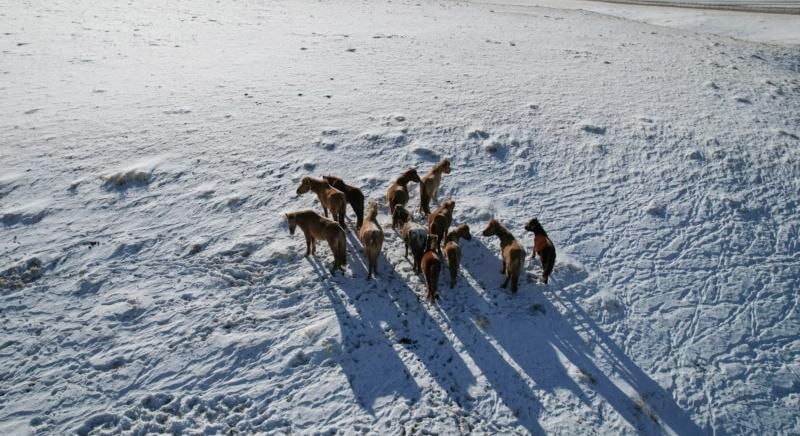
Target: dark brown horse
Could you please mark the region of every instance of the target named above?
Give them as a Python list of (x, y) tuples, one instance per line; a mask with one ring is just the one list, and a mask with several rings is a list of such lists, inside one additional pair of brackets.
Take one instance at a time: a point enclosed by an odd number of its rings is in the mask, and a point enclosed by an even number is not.
[(324, 240), (328, 242), (334, 257), (333, 267), (331, 269), (331, 274), (334, 275), (337, 268), (343, 271), (346, 264), (346, 238), (343, 228), (336, 222), (321, 216), (312, 210), (302, 210), (300, 211), (286, 213), (290, 235), (294, 235), (296, 227), (299, 226), (304, 234), (306, 242), (306, 258), (310, 254), (315, 254), (316, 240)]
[(341, 191), (345, 194), (347, 202), (349, 203), (355, 214), (357, 219), (356, 229), (360, 229), (363, 222), (364, 210), (364, 204), (365, 198), (361, 190), (353, 186), (347, 184), (340, 178), (333, 176), (323, 176), (323, 179), (329, 183), (333, 187)]
[(412, 168), (406, 171), (389, 186), (387, 193), (387, 200), (389, 208), (389, 213), (393, 215), (395, 206), (399, 204), (406, 205), (409, 200), (409, 195), (407, 185), (410, 182), (415, 182), (419, 183), (421, 181), (416, 169)]
[(427, 248), (421, 260), (421, 267), (425, 278), (427, 290), (427, 301), (434, 304), (438, 288), (438, 281), (441, 268), (441, 261), (439, 257), (436, 253), (437, 239), (436, 235), (429, 235)]
[(541, 260), (543, 269), (542, 281), (547, 284), (555, 263), (556, 257), (556, 251), (554, 245), (537, 219), (533, 217), (526, 226), (525, 229), (534, 233), (534, 238), (532, 260), (538, 254)]
[(450, 272), (450, 288), (454, 287), (457, 279), (462, 255), (461, 248), (458, 242), (460, 238), (467, 240), (471, 240), (471, 235), (470, 230), (467, 224), (461, 224), (452, 231), (448, 233), (445, 245), (444, 252), (447, 259)]
[(444, 159), (432, 167), (432, 169), (425, 175), (421, 178), (420, 187), (420, 213), (427, 215), (430, 214), (429, 206), (431, 199), (438, 202), (438, 192), (441, 181), (442, 174), (450, 174), (451, 170), (450, 160)]
[(503, 268), (501, 273), (505, 274), (506, 279), (500, 287), (505, 288), (511, 281), (511, 289), (512, 293), (516, 293), (518, 289), (519, 278), (524, 266), (524, 262), (526, 255), (522, 246), (514, 237), (509, 230), (493, 218), (489, 222), (486, 229), (483, 232), (483, 236), (497, 236), (500, 240)]

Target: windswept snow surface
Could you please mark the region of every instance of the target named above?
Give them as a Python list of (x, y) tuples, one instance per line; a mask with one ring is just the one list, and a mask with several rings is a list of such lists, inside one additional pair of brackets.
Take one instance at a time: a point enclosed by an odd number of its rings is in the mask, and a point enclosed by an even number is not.
[[(665, 28), (582, 11), (444, 2), (71, 1), (7, 2), (0, 10), (0, 326), (0, 434), (231, 433), (345, 433), (800, 434), (800, 318), (797, 305), (800, 286), (800, 51)], [(412, 272), (400, 239), (388, 226), (378, 279), (368, 283), (361, 250), (349, 215), (347, 275), (329, 278), (330, 250), (320, 243), (317, 258), (304, 258), (302, 235), (289, 236), (282, 212), (319, 206), (311, 195), (295, 195), (300, 176), (338, 174), (381, 203), (380, 221), (386, 226), (385, 189), (408, 165), (425, 171), (441, 156), (452, 159), (453, 173), (443, 178), (440, 197), (456, 199), (455, 222), (470, 224), (474, 238), (463, 243), (463, 268), (456, 289), (447, 288), (444, 270), (438, 305), (423, 303), (424, 281)], [(540, 262), (528, 263), (518, 296), (502, 290), (497, 241), (479, 235), (492, 215), (503, 221), (530, 251), (531, 236), (522, 227), (538, 216), (559, 250), (551, 284), (539, 284)]]

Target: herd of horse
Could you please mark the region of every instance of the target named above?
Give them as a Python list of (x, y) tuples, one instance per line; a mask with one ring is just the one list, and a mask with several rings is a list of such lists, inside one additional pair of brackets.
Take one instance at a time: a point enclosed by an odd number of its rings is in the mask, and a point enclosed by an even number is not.
[[(405, 245), (405, 258), (412, 252), (414, 272), (424, 274), (427, 290), (427, 300), (433, 304), (437, 296), (439, 276), (442, 269), (442, 255), (446, 258), (450, 276), (450, 288), (455, 287), (462, 256), (459, 240), (471, 240), (470, 226), (461, 223), (451, 230), (456, 202), (451, 199), (444, 201), (431, 213), (430, 201), (438, 202), (438, 193), (443, 174), (451, 174), (451, 164), (447, 158), (434, 165), (422, 178), (413, 167), (407, 170), (390, 184), (386, 195), (393, 229), (400, 232)], [(356, 214), (356, 224), (367, 262), (368, 280), (377, 272), (377, 264), (384, 240), (383, 230), (377, 219), (378, 203), (370, 199), (364, 215), (365, 198), (361, 190), (345, 183), (340, 177), (325, 176), (321, 179), (306, 176), (302, 178), (296, 193), (300, 195), (312, 191), (316, 194), (323, 209), (324, 217), (309, 209), (286, 213), (290, 235), (294, 235), (297, 226), (303, 231), (306, 242), (306, 255), (315, 254), (316, 240), (326, 240), (333, 254), (334, 261), (330, 271), (332, 275), (346, 266), (346, 253), (345, 216), (348, 203)], [(509, 230), (493, 217), (482, 233), (485, 237), (495, 236), (499, 237), (505, 280), (500, 287), (505, 288), (510, 284), (512, 293), (516, 293), (526, 257), (525, 250)], [(524, 228), (534, 233), (532, 260), (537, 254), (541, 259), (543, 271), (542, 281), (546, 284), (552, 272), (556, 257), (555, 247), (538, 220), (534, 217)], [(420, 224), (406, 206), (410, 199), (408, 185), (411, 181), (420, 185), (419, 215), (427, 216), (427, 225)]]

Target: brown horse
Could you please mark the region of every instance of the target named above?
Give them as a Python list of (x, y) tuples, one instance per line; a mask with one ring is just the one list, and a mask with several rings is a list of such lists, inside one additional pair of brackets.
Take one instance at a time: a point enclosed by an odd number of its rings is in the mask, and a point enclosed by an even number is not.
[(389, 186), (387, 193), (387, 200), (390, 214), (393, 214), (395, 206), (399, 204), (404, 205), (409, 201), (409, 195), (407, 185), (410, 182), (415, 182), (420, 183), (421, 180), (415, 168), (411, 168), (406, 171)]
[(403, 205), (396, 205), (393, 217), (393, 222), (403, 225), (402, 230), (402, 236), (405, 246), (405, 257), (408, 258), (409, 246), (414, 257), (413, 267), (414, 272), (421, 272), (420, 262), (426, 248), (428, 233), (427, 229), (423, 226), (413, 221), (411, 214)]
[(296, 192), (299, 195), (312, 191), (317, 194), (319, 200), (323, 208), (325, 217), (328, 217), (329, 208), (333, 219), (337, 220), (344, 230), (345, 226), (344, 219), (345, 214), (346, 200), (345, 194), (341, 191), (334, 188), (324, 180), (310, 177), (302, 177), (301, 183)]
[(541, 259), (543, 270), (543, 274), (542, 278), (544, 283), (547, 284), (555, 263), (556, 257), (556, 251), (554, 245), (537, 219), (533, 217), (526, 226), (525, 229), (534, 233), (533, 253), (531, 259), (535, 259), (537, 253)]
[(471, 240), (471, 235), (470, 230), (467, 224), (461, 224), (447, 235), (444, 251), (447, 259), (450, 272), (450, 288), (452, 289), (455, 285), (460, 265), (461, 257), (461, 249), (458, 243), (459, 239)]
[[(455, 204), (454, 200), (447, 200), (432, 213), (428, 217), (428, 223), (429, 233), (437, 235), (438, 241), (442, 242), (445, 241), (450, 225), (451, 225)], [(437, 251), (441, 254), (441, 243), (437, 243)]]
[(364, 202), (365, 198), (361, 190), (353, 186), (347, 184), (340, 178), (333, 176), (323, 176), (323, 179), (327, 182), (334, 188), (344, 192), (347, 201), (355, 213), (357, 220), (356, 228), (360, 229), (363, 223), (364, 207)]
[(444, 159), (432, 167), (432, 169), (425, 175), (421, 178), (420, 187), (420, 213), (425, 214), (430, 214), (429, 205), (431, 199), (438, 202), (438, 192), (441, 181), (442, 174), (450, 174), (451, 170), (450, 160)]
[(439, 257), (436, 253), (437, 239), (437, 235), (429, 235), (426, 250), (421, 260), (421, 267), (425, 278), (427, 290), (427, 301), (434, 304), (438, 288), (438, 280), (441, 267), (441, 262)]
[(383, 230), (377, 220), (377, 203), (374, 201), (370, 201), (365, 221), (360, 228), (359, 237), (363, 244), (366, 258), (368, 263), (368, 273), (367, 280), (372, 278), (373, 273), (377, 274), (377, 262), (384, 240)]
[(336, 222), (321, 216), (315, 212), (310, 210), (302, 210), (300, 211), (286, 213), (290, 235), (294, 235), (297, 225), (303, 231), (306, 241), (306, 258), (310, 254), (315, 254), (316, 240), (326, 240), (334, 256), (334, 262), (330, 271), (333, 276), (337, 268), (343, 271), (346, 264), (346, 238), (343, 228)]
[(512, 293), (517, 293), (518, 287), (519, 277), (523, 269), (526, 255), (522, 246), (514, 237), (509, 230), (493, 218), (489, 222), (487, 227), (483, 232), (483, 236), (497, 236), (500, 240), (503, 265), (503, 269), (502, 273), (506, 275), (506, 279), (500, 287), (506, 288), (510, 280)]

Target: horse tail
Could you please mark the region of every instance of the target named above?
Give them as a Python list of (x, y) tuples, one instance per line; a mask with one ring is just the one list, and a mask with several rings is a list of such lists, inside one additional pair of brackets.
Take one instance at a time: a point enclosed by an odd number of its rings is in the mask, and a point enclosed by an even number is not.
[(550, 247), (545, 253), (547, 258), (543, 258), (543, 280), (546, 285), (549, 277), (553, 270), (556, 258), (556, 253), (554, 247)]
[(357, 218), (357, 226), (359, 230), (363, 222), (364, 210), (364, 203), (365, 199), (363, 193), (357, 189), (353, 189), (351, 192), (351, 205)]

